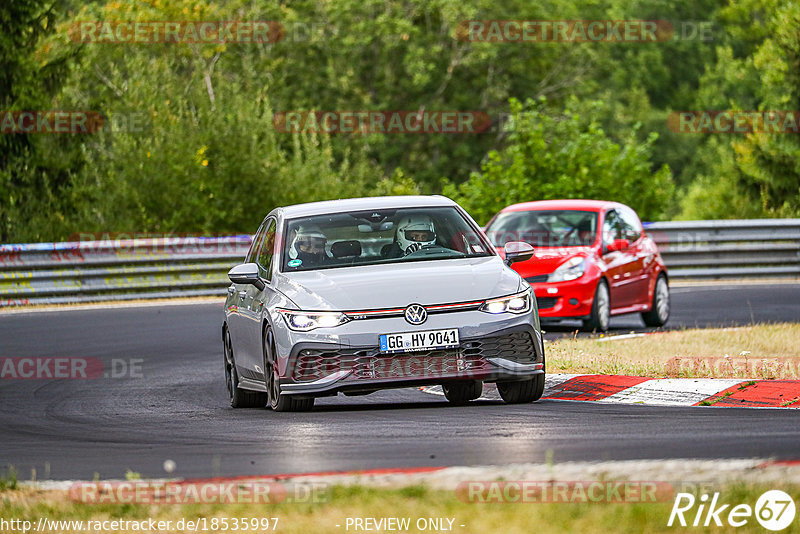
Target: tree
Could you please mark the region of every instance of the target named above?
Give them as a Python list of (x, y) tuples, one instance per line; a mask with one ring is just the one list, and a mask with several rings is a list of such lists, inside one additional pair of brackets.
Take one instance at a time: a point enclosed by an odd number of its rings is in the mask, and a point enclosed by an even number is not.
[[(109, 118), (108, 128), (80, 138), (86, 163), (79, 174), (72, 200), (78, 213), (59, 228), (59, 239), (75, 231), (204, 232), (222, 233), (251, 231), (268, 211), (276, 206), (325, 199), (396, 192), (417, 192), (415, 184), (399, 175), (385, 176), (363, 150), (344, 148), (336, 152), (328, 135), (279, 133), (273, 125), (270, 76), (265, 76), (279, 59), (273, 55), (275, 45), (259, 43), (207, 44), (177, 43), (120, 44), (88, 43), (61, 94), (63, 106), (97, 111)], [(231, 11), (220, 12), (215, 4), (185, 0), (171, 0), (154, 6), (116, 2), (83, 8), (49, 43), (54, 51), (82, 46), (69, 40), (67, 30), (75, 20), (184, 20), (188, 17), (199, 20), (227, 20)], [(276, 18), (248, 2), (235, 5), (242, 20), (270, 20)]]
[(511, 106), (513, 119), (508, 144), (503, 150), (490, 152), (479, 173), (473, 173), (468, 181), (460, 185), (447, 184), (444, 189), (445, 194), (456, 199), (478, 220), (485, 223), (489, 218), (507, 205), (525, 201), (562, 198), (591, 198), (620, 201), (631, 206), (646, 220), (659, 219), (673, 192), (671, 173), (666, 165), (653, 174), (649, 159), (655, 137), (651, 136), (646, 143), (639, 143), (633, 134), (621, 145), (612, 141), (600, 127), (598, 117), (606, 114), (606, 105), (598, 101), (584, 104), (572, 99), (561, 114), (556, 115), (548, 113), (543, 100), (524, 104), (512, 99)]
[[(69, 136), (48, 136), (20, 133), (6, 133), (0, 135), (0, 242), (17, 241), (23, 239), (36, 240), (50, 235), (53, 223), (71, 209), (68, 199), (75, 170), (81, 166), (80, 156), (74, 139)], [(52, 109), (52, 98), (59, 90), (67, 73), (74, 51), (63, 54), (54, 54), (44, 61), (37, 53), (37, 46), (45, 35), (53, 32), (58, 14), (54, 3), (43, 0), (4, 0), (0, 5), (0, 111), (47, 110)]]
[[(697, 181), (690, 185), (682, 202), (682, 218), (696, 218), (795, 217), (800, 215), (800, 142), (796, 133), (755, 132), (748, 134), (729, 135), (719, 140), (707, 140), (700, 144), (689, 168), (697, 171)], [(796, 32), (800, 24), (800, 6), (791, 3), (777, 8), (772, 0), (749, 0), (741, 5), (732, 5), (723, 12), (724, 16), (736, 22), (731, 33), (748, 37), (735, 48), (720, 48), (717, 61), (704, 76), (698, 94), (698, 108), (770, 112), (800, 110), (800, 35)], [(712, 190), (720, 193), (726, 201), (712, 201)]]

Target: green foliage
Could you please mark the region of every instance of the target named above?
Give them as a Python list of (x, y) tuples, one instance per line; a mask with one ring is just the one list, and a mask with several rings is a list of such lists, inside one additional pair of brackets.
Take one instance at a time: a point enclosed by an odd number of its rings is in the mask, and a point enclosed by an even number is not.
[(698, 175), (683, 193), (681, 201), (682, 211), (678, 218), (685, 220), (756, 218), (762, 216), (760, 205), (751, 201), (739, 181), (735, 160), (735, 156), (728, 140), (718, 135), (708, 141), (708, 145), (699, 154), (704, 160), (695, 162), (696, 167), (704, 169), (705, 173)]
[[(59, 239), (78, 229), (83, 232), (115, 230), (161, 232), (250, 232), (271, 207), (316, 200), (387, 193), (416, 192), (416, 185), (400, 173), (386, 178), (363, 150), (334, 149), (329, 136), (278, 133), (273, 126), (270, 99), (270, 77), (264, 77), (275, 61), (266, 48), (240, 44), (225, 45), (159, 44), (135, 45), (91, 43), (85, 46), (79, 63), (62, 94), (66, 106), (78, 109), (100, 109), (110, 120), (111, 128), (86, 137), (83, 143), (84, 168), (71, 194), (79, 212), (53, 232)], [(187, 10), (196, 19), (224, 20), (227, 16), (212, 4), (176, 0), (147, 8), (131, 3), (88, 6), (75, 18), (81, 20), (167, 20), (185, 17)], [(252, 20), (276, 19), (279, 13), (263, 13), (239, 4), (237, 18)], [(69, 21), (51, 42), (53, 49), (69, 49), (77, 46), (66, 38)]]
[(18, 485), (18, 480), (16, 471), (13, 466), (8, 469), (7, 474), (0, 475), (0, 491), (13, 490), (17, 489)]
[[(689, 168), (697, 172), (695, 180), (688, 186), (682, 204), (681, 218), (800, 217), (800, 141), (794, 133), (754, 133), (706, 140), (698, 148)], [(800, 34), (796, 31), (800, 24), (800, 5), (789, 4), (778, 7), (772, 0), (750, 0), (740, 5), (733, 5), (722, 11), (722, 16), (732, 21), (731, 33), (741, 40), (736, 47), (727, 47), (719, 49), (717, 63), (704, 75), (697, 95), (702, 109), (718, 109), (788, 111), (800, 109)], [(743, 55), (737, 58), (734, 50), (740, 50)]]
[[(74, 174), (80, 167), (75, 140), (68, 137), (55, 139), (29, 134), (0, 134), (0, 242), (6, 242), (20, 235), (33, 240), (51, 237), (54, 224), (73, 208), (66, 196), (71, 187)], [(49, 34), (53, 32), (57, 15), (53, 2), (42, 0), (6, 0), (0, 4), (0, 110), (23, 110), (48, 109), (50, 98), (59, 90), (73, 58), (71, 53), (53, 54), (44, 59), (35, 47)]]
[[(194, 232), (247, 232), (274, 205), (350, 196), (442, 192), (460, 199), (482, 221), (509, 203), (537, 198), (598, 197), (630, 203), (646, 220), (669, 217), (696, 218), (800, 215), (800, 143), (798, 135), (723, 136), (678, 134), (667, 129), (666, 118), (671, 111), (697, 109), (800, 109), (800, 6), (775, 0), (567, 1), (491, 0), (305, 0), (286, 3), (252, 2), (248, 0), (61, 0), (4, 0), (0, 5), (0, 110), (48, 109), (100, 111), (117, 125), (92, 135), (0, 135), (0, 242), (61, 240), (76, 232), (109, 231)], [(272, 127), (272, 113), (293, 110), (454, 110), (487, 112), (494, 120), (487, 133), (444, 135), (284, 134)], [(458, 38), (456, 28), (466, 20), (670, 20), (679, 36), (657, 43), (517, 43), (467, 42)], [(288, 31), (278, 43), (132, 44), (76, 43), (68, 33), (76, 21), (279, 20)], [(713, 23), (712, 42), (681, 39), (682, 23)], [(504, 129), (503, 115), (511, 112), (515, 127)], [(139, 128), (118, 127), (132, 117), (139, 119)]]
[[(742, 174), (744, 183), (758, 189), (761, 206), (766, 214), (783, 217), (800, 215), (800, 140), (797, 133), (776, 135), (760, 134), (748, 135), (742, 143), (734, 143), (737, 164)], [(771, 20), (771, 37), (765, 41), (754, 54), (754, 63), (760, 74), (761, 81), (759, 110), (800, 110), (800, 17), (800, 4), (788, 4), (779, 8)]]
[(587, 105), (572, 100), (562, 114), (553, 115), (549, 113), (543, 100), (536, 102), (528, 101), (524, 107), (519, 101), (511, 100), (512, 120), (508, 145), (502, 151), (492, 151), (483, 165), (481, 173), (474, 173), (467, 182), (460, 185), (447, 184), (444, 189), (445, 194), (456, 199), (478, 220), (485, 223), (495, 213), (509, 204), (526, 201), (562, 198), (583, 198), (614, 199), (632, 206), (644, 220), (654, 220), (660, 217), (673, 192), (673, 186), (669, 169), (665, 166), (653, 174), (649, 160), (655, 136), (651, 136), (645, 144), (638, 143), (632, 135), (620, 145), (612, 141), (600, 127), (597, 117), (608, 111), (602, 102), (591, 102)]

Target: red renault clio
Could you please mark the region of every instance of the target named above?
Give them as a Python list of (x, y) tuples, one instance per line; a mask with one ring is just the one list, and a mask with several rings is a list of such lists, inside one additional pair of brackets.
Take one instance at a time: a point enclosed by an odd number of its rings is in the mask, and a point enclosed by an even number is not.
[(589, 200), (549, 200), (516, 204), (506, 207), (486, 225), (486, 233), (501, 254), (505, 243), (516, 241), (527, 242), (535, 248), (534, 256), (529, 260), (513, 264), (513, 268), (533, 286), (541, 319), (582, 319), (585, 329), (603, 331), (608, 329), (611, 316), (639, 312), (647, 326), (662, 326), (668, 321), (670, 310), (670, 299), (666, 267), (654, 241), (647, 236), (637, 215), (631, 208), (616, 202)]

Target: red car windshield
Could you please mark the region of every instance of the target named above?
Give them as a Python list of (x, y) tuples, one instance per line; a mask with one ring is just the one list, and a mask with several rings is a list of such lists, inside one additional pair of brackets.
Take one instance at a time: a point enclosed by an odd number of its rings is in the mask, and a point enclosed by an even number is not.
[(496, 247), (503, 247), (507, 242), (520, 241), (528, 243), (535, 247), (567, 247), (590, 246), (595, 242), (597, 235), (597, 227), (598, 213), (591, 211), (567, 210), (542, 210), (538, 211), (509, 211), (500, 213), (485, 230), (487, 235)]

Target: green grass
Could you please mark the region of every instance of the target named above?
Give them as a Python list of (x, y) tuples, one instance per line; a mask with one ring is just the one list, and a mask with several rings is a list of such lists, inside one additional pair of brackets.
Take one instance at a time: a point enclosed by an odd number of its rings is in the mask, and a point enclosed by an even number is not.
[(782, 323), (754, 325), (740, 328), (690, 329), (661, 332), (641, 337), (616, 340), (612, 337), (579, 338), (575, 336), (567, 336), (546, 345), (548, 373), (606, 374), (668, 378), (710, 378), (779, 379), (800, 380), (800, 359), (796, 348), (800, 343), (800, 324)]
[[(412, 526), (409, 532), (419, 532), (414, 525), (418, 518), (454, 518), (454, 533), (558, 533), (675, 532), (683, 529), (666, 526), (673, 502), (671, 497), (666, 502), (625, 504), (575, 503), (544, 504), (536, 503), (517, 504), (513, 503), (478, 504), (461, 501), (454, 491), (435, 490), (419, 485), (396, 489), (382, 489), (359, 486), (338, 486), (331, 489), (330, 500), (320, 503), (259, 505), (253, 504), (153, 505), (111, 504), (97, 505), (72, 502), (64, 492), (23, 489), (6, 489), (0, 492), (0, 517), (36, 521), (42, 516), (57, 520), (147, 519), (168, 520), (207, 518), (248, 518), (279, 517), (278, 532), (309, 534), (320, 532), (354, 532), (345, 530), (347, 517), (410, 517)], [(777, 487), (741, 483), (712, 489), (722, 493), (719, 502), (754, 506), (762, 492)], [(738, 529), (731, 527), (692, 528), (691, 532), (758, 532), (763, 531), (752, 517), (747, 525)], [(783, 484), (778, 486), (800, 503), (800, 487)], [(784, 533), (800, 532), (800, 518), (796, 520)]]
[(17, 489), (18, 485), (17, 474), (13, 467), (8, 470), (7, 474), (0, 475), (0, 491), (12, 490)]

